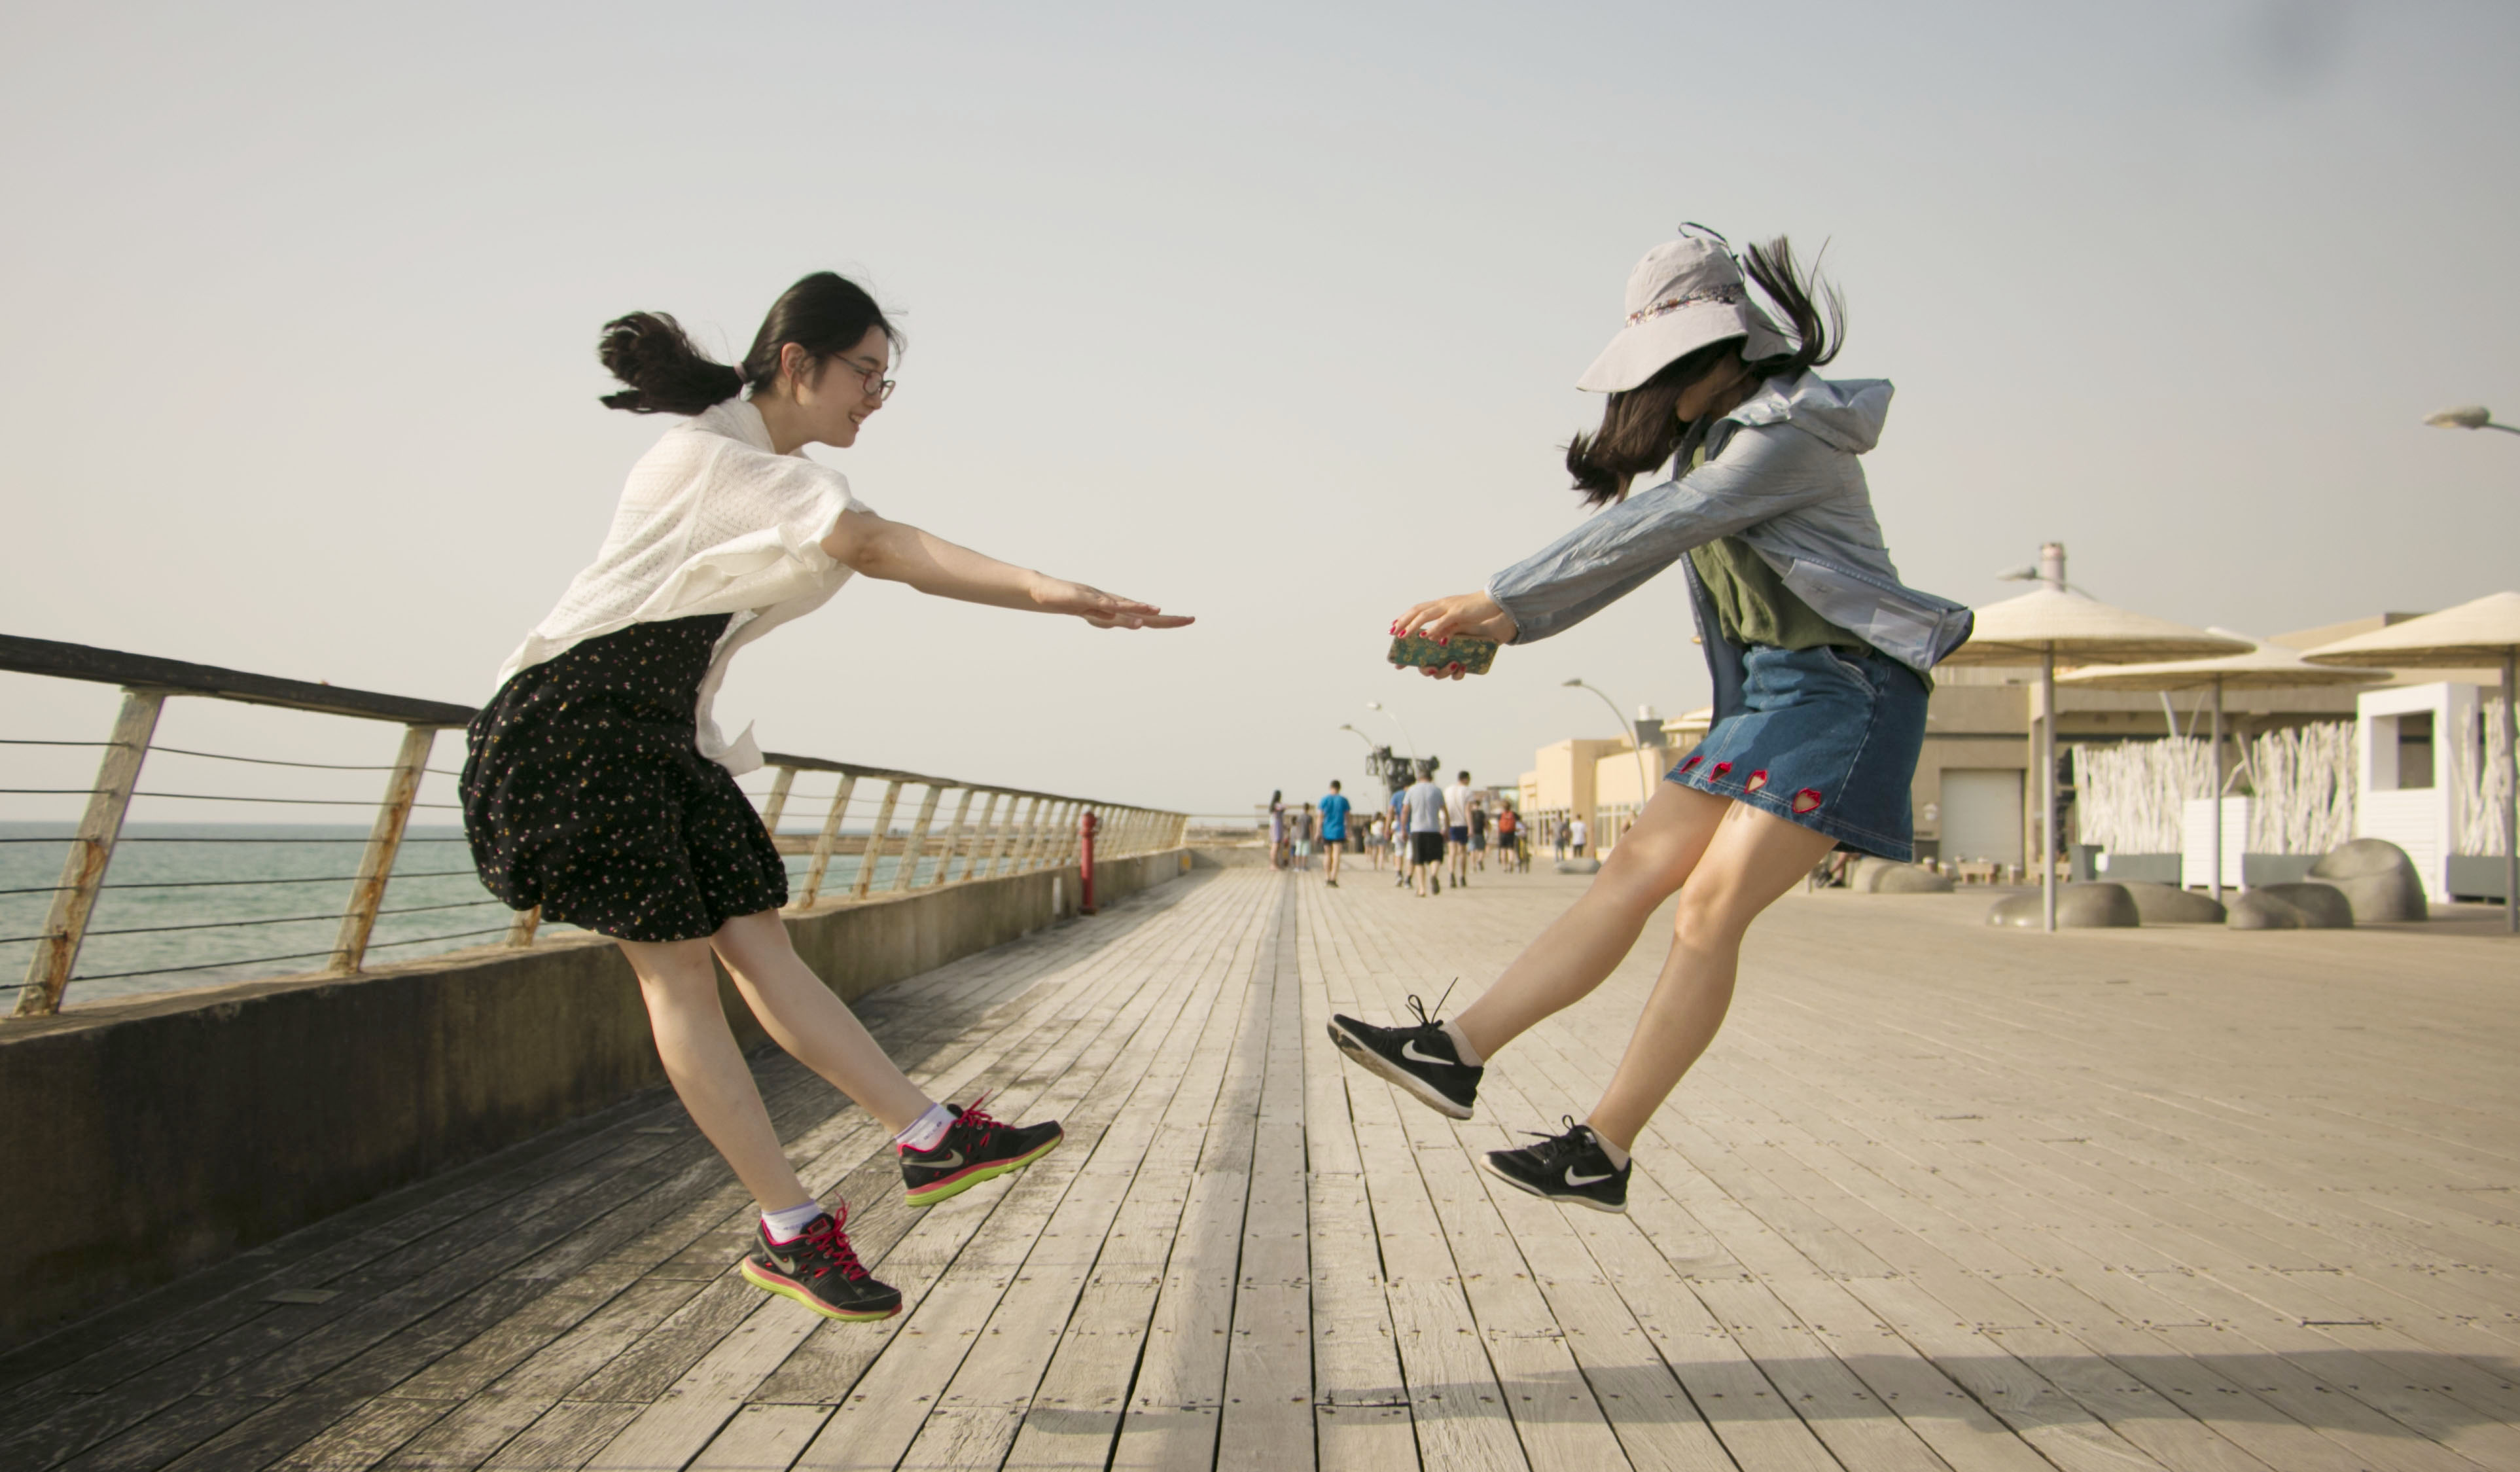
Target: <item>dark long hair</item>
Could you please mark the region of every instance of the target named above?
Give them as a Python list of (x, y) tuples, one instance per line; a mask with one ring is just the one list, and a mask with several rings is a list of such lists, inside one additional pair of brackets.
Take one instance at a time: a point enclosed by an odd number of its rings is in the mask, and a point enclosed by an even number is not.
[[(1677, 402), (1692, 384), (1738, 356), (1745, 339), (1729, 338), (1699, 348), (1668, 364), (1638, 388), (1609, 394), (1598, 432), (1576, 436), (1566, 447), (1566, 464), (1576, 490), (1595, 507), (1622, 498), (1634, 477), (1653, 470), (1702, 439), (1710, 427), (1705, 421), (1683, 423), (1677, 417)], [(1796, 345), (1791, 351), (1745, 364), (1751, 382), (1795, 376), (1835, 359), (1845, 333), (1843, 299), (1834, 287), (1797, 265), (1787, 237), (1780, 236), (1748, 250), (1744, 272), (1780, 311)]]
[(599, 360), (628, 388), (601, 397), (606, 406), (637, 413), (696, 414), (741, 394), (748, 385), (777, 379), (782, 345), (792, 342), (804, 348), (817, 373), (823, 360), (855, 347), (870, 329), (880, 329), (897, 347), (902, 338), (872, 297), (853, 282), (826, 270), (801, 278), (777, 299), (741, 364), (725, 365), (702, 356), (671, 314), (637, 311), (607, 323), (599, 342)]

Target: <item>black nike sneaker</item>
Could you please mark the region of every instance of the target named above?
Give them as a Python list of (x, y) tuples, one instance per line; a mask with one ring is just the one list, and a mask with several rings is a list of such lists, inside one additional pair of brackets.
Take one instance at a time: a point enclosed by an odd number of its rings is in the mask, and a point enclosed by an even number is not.
[(1452, 1040), (1414, 993), (1407, 1000), (1419, 1021), (1415, 1027), (1384, 1028), (1336, 1014), (1327, 1028), (1331, 1039), (1352, 1062), (1399, 1086), (1443, 1115), (1463, 1121), (1471, 1117), (1483, 1067), (1462, 1064)]
[(817, 1218), (796, 1240), (773, 1242), (764, 1226), (756, 1226), (756, 1247), (741, 1265), (741, 1274), (758, 1288), (792, 1300), (828, 1318), (856, 1321), (887, 1319), (900, 1311), (903, 1298), (897, 1289), (875, 1279), (860, 1262), (841, 1228), (846, 1209), (843, 1204), (838, 1217), (827, 1213)]
[(946, 1106), (958, 1118), (932, 1150), (915, 1151), (905, 1146), (899, 1150), (908, 1205), (919, 1208), (943, 1201), (984, 1181), (1019, 1170), (1051, 1152), (1064, 1136), (1058, 1121), (1018, 1127), (995, 1120), (980, 1108), (980, 1099), (968, 1108)]
[(1591, 1128), (1566, 1116), (1567, 1131), (1554, 1136), (1543, 1135), (1535, 1146), (1488, 1152), (1485, 1165), (1492, 1173), (1532, 1194), (1603, 1212), (1626, 1212), (1626, 1187), (1633, 1166), (1614, 1166)]

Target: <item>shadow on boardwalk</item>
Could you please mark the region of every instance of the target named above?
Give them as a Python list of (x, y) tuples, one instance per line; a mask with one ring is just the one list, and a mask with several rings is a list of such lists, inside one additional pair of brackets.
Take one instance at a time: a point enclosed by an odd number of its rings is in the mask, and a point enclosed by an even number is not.
[(852, 1202), (851, 1234), (908, 1308), (880, 1326), (828, 1324), (733, 1277), (751, 1209), (668, 1094), (652, 1095), (285, 1240), (0, 1360), (0, 1468), (1371, 1467), (2445, 1469), (2520, 1466), (2520, 1246), (2510, 944), (2459, 934), (1989, 933), (1977, 897), (1793, 897), (1755, 934), (1732, 1025), (1644, 1139), (1628, 1216), (1564, 1211), (1502, 1187), (1477, 1157), (1591, 1103), (1660, 961), (1653, 936), (1594, 999), (1524, 1036), (1490, 1069), (1477, 1121), (1455, 1126), (1342, 1066), (1320, 1033), (1331, 1010), (1387, 1017), (1459, 975), (1474, 989), (1575, 897), (1577, 880), (1501, 875), (1421, 902), (1356, 867), (1341, 892), (1261, 869), (1204, 873), (869, 998), (867, 1021), (932, 1092), (1070, 1124), (1067, 1143), (1033, 1169), (920, 1214), (904, 1208), (883, 1132), (780, 1054), (755, 1060), (776, 1118), (810, 1184)]

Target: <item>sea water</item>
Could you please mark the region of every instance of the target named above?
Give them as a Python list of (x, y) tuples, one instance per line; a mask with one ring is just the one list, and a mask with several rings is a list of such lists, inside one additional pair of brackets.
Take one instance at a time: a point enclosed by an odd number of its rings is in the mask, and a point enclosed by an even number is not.
[[(367, 825), (186, 824), (127, 823), (113, 854), (64, 999), (66, 1006), (325, 969), (368, 837)], [(499, 942), (514, 916), (481, 886), (458, 827), (413, 825), (406, 832), (369, 946), (367, 965), (388, 964)], [(75, 827), (72, 823), (0, 822), (0, 1011), (13, 1006), (43, 928)], [(856, 858), (835, 854), (823, 893), (841, 893), (854, 877)], [(888, 885), (896, 859), (879, 858), (875, 885)], [(791, 885), (801, 879), (807, 857), (788, 856)], [(919, 868), (922, 881), (933, 878), (933, 857)], [(850, 835), (843, 847), (863, 846), (864, 835)], [(552, 924), (543, 936), (571, 929)]]
[[(368, 835), (367, 825), (297, 825), (131, 823), (117, 844), (64, 999), (68, 1004), (321, 970), (328, 962)], [(382, 914), (369, 942), (370, 965), (404, 960), (497, 941), (513, 917), (476, 877), (459, 828), (412, 826), (404, 839), (383, 902)], [(70, 823), (0, 822), (0, 983), (23, 982), (75, 829)]]

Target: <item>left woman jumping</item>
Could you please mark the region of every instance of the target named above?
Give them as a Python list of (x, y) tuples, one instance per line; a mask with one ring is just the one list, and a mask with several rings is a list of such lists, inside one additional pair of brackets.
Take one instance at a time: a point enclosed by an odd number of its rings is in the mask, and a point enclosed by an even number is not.
[(925, 1096), (793, 950), (779, 910), (788, 897), (785, 862), (734, 777), (762, 763), (748, 732), (729, 743), (709, 715), (731, 657), (744, 644), (828, 601), (855, 572), (961, 601), (1078, 617), (1097, 627), (1174, 628), (1191, 619), (999, 562), (866, 509), (841, 475), (797, 453), (809, 443), (848, 447), (888, 395), (896, 334), (872, 297), (827, 271), (803, 278), (779, 299), (739, 365), (704, 359), (669, 316), (638, 312), (607, 324), (599, 356), (628, 388), (604, 399), (611, 408), (684, 416), (633, 469), (601, 552), (503, 668), (499, 692), (471, 724), (462, 792), (468, 837), (483, 882), (502, 901), (614, 938), (637, 976), (664, 1071), (694, 1120), (762, 1208), (756, 1247), (741, 1266), (748, 1281), (834, 1319), (878, 1319), (900, 1311), (901, 1295), (867, 1272), (844, 1234), (845, 1204), (828, 1213), (791, 1169), (720, 1004), (714, 959), (776, 1041), (894, 1131), (909, 1204), (923, 1207), (1040, 1159), (1062, 1138), (1057, 1122), (1017, 1127)]

